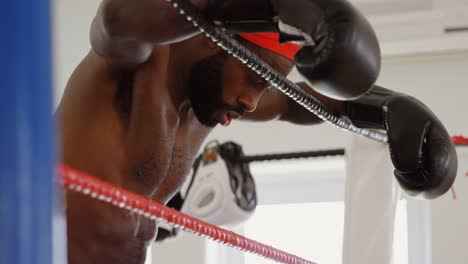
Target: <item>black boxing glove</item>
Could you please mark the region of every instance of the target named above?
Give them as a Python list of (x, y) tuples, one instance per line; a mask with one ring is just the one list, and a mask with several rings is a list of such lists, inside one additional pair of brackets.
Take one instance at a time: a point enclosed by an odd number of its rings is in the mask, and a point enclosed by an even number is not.
[(325, 96), (339, 100), (353, 100), (367, 92), (375, 83), (379, 74), (381, 60), (379, 44), (375, 33), (369, 23), (358, 10), (347, 1), (343, 0), (272, 0), (274, 7), (277, 11), (280, 20), (279, 25), (280, 31), (295, 36), (302, 35), (305, 40), (303, 47), (295, 56), (295, 63), (298, 70), (315, 90)]
[(341, 0), (211, 0), (207, 11), (208, 15), (216, 24), (235, 32), (268, 32), (275, 31), (280, 32), (280, 41), (295, 41), (301, 43), (302, 49), (295, 55), (295, 63), (298, 70), (314, 89), (325, 96), (339, 100), (354, 100), (369, 90), (375, 83), (379, 74), (381, 60), (379, 43), (374, 31), (362, 14), (347, 1)]
[(439, 197), (450, 189), (456, 177), (458, 164), (457, 155), (454, 144), (444, 126), (429, 108), (415, 98), (380, 87), (375, 86), (370, 91), (356, 101), (346, 102), (346, 114), (357, 127), (376, 129), (386, 129), (388, 136), (388, 142), (392, 161), (395, 168), (394, 173), (401, 187), (413, 196), (431, 199)]

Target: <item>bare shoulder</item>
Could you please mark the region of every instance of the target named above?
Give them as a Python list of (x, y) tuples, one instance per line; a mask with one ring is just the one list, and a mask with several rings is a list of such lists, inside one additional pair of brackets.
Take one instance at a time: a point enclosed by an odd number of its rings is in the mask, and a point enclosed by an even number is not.
[(130, 66), (127, 64), (120, 64), (117, 62), (113, 62), (106, 58), (102, 57), (92, 50), (89, 52), (77, 67), (71, 76), (70, 81), (73, 81), (77, 79), (84, 79), (91, 81), (103, 82), (112, 80), (116, 78), (120, 72), (132, 72), (136, 73), (142, 69), (150, 67), (162, 67), (166, 66), (169, 55), (169, 46), (156, 46), (155, 44), (151, 55), (146, 62), (139, 64)]
[(169, 55), (169, 47), (165, 46), (154, 46), (152, 56), (144, 63), (130, 67), (110, 62), (108, 58), (105, 58), (99, 55), (92, 50), (88, 53), (72, 73), (67, 83), (60, 105), (71, 103), (70, 100), (76, 101), (77, 100), (81, 101), (86, 100), (87, 107), (98, 106), (102, 103), (102, 98), (109, 98), (114, 96), (118, 83), (123, 75), (131, 75), (144, 74), (149, 71), (158, 71), (167, 67), (167, 63)]
[[(88, 54), (83, 60), (82, 63), (86, 64), (86, 66), (91, 68), (95, 71), (100, 73), (105, 73), (105, 76), (114, 77), (116, 73), (124, 71), (128, 71), (137, 72), (144, 68), (153, 67), (158, 66), (156, 67), (166, 66), (169, 57), (170, 49), (170, 45), (153, 45), (151, 54), (146, 61), (138, 64), (130, 65), (126, 63), (119, 63), (119, 61), (111, 61), (113, 60), (102, 56), (91, 50)], [(80, 66), (76, 69), (79, 70)]]

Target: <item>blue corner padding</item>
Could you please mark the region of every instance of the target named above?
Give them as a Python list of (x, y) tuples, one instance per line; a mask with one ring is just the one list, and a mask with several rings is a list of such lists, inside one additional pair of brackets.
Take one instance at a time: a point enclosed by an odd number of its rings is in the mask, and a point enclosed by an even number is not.
[(54, 243), (66, 245), (64, 228), (53, 228), (54, 223), (64, 223), (64, 218), (57, 192), (59, 188), (54, 175), (55, 149), (53, 139), (55, 141), (52, 117), (52, 101), (51, 32), (51, 4), (49, 0), (4, 0), (0, 9), (0, 170), (0, 264), (36, 264), (65, 263), (64, 250), (53, 250), (53, 237), (63, 239)]

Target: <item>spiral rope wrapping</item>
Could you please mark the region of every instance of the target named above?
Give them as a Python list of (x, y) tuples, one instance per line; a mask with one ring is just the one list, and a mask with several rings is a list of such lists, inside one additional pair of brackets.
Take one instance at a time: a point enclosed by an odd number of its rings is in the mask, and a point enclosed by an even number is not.
[(350, 120), (344, 117), (339, 117), (333, 114), (318, 100), (304, 91), (294, 83), (283, 76), (264, 62), (257, 56), (242, 46), (234, 39), (230, 37), (220, 28), (214, 26), (204, 18), (204, 16), (197, 8), (187, 1), (181, 0), (165, 0), (170, 4), (182, 15), (184, 15), (186, 19), (190, 23), (207, 37), (228, 53), (254, 71), (272, 86), (276, 88), (292, 99), (323, 120), (338, 127), (355, 133), (380, 142), (387, 142), (388, 138), (386, 134), (379, 132), (356, 127)]
[(63, 164), (58, 167), (59, 179), (62, 185), (69, 190), (80, 193), (95, 199), (138, 214), (150, 219), (164, 222), (175, 227), (202, 237), (206, 237), (216, 242), (230, 246), (240, 250), (249, 252), (281, 263), (296, 264), (314, 264), (314, 263), (291, 254), (275, 248), (250, 239), (187, 215), (139, 195), (118, 187), (89, 175), (71, 168)]

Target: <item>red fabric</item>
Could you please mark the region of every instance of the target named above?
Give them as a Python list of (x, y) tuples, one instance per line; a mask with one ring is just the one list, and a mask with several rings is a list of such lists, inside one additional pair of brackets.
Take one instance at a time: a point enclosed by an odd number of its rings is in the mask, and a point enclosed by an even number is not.
[(279, 33), (247, 33), (245, 34), (240, 34), (241, 37), (256, 45), (271, 51), (289, 59), (293, 61), (295, 54), (302, 48), (298, 45), (290, 42), (282, 43), (279, 42)]
[(464, 137), (460, 135), (458, 136), (453, 136), (452, 139), (456, 145), (467, 145), (468, 143), (468, 138)]

